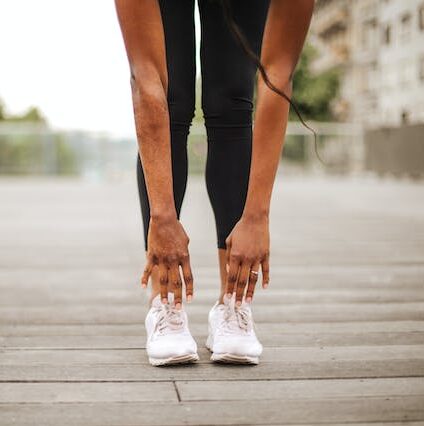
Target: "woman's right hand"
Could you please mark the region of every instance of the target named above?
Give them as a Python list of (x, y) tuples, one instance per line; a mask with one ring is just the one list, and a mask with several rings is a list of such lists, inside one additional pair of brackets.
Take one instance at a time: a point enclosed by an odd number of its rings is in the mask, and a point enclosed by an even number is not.
[[(180, 308), (182, 301), (183, 281), (185, 285), (186, 300), (190, 302), (193, 295), (193, 278), (191, 269), (188, 249), (189, 239), (183, 227), (177, 218), (151, 218), (149, 226), (148, 240), (147, 263), (145, 267), (141, 281), (142, 286), (146, 287), (154, 266), (158, 267), (160, 286), (160, 291), (162, 302), (167, 303), (168, 295), (168, 291), (174, 291), (174, 302), (176, 307)], [(183, 280), (181, 279), (180, 268), (181, 265)]]

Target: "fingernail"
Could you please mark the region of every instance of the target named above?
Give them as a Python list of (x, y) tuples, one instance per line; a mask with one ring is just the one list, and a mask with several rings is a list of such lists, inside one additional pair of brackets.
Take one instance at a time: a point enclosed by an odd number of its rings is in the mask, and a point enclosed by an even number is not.
[(240, 307), (241, 305), (241, 301), (237, 301), (236, 304), (236, 306)]
[(192, 300), (192, 295), (188, 295), (187, 297), (187, 301), (189, 304)]
[(167, 298), (163, 298), (162, 301), (163, 304), (167, 304), (168, 302)]
[(175, 306), (177, 310), (181, 309), (181, 303), (177, 303)]
[(247, 297), (246, 300), (247, 303), (251, 303), (252, 299), (251, 297)]
[(265, 283), (263, 286), (264, 289), (268, 288), (268, 283)]
[(146, 289), (147, 285), (144, 283), (142, 283), (141, 286), (143, 289)]
[(227, 293), (227, 297), (230, 298), (232, 297), (232, 294), (231, 293)]

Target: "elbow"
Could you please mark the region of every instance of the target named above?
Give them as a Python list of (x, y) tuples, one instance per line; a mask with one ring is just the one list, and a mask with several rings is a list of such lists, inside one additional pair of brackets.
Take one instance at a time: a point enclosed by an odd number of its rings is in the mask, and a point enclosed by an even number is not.
[(154, 132), (163, 127), (168, 118), (168, 107), (166, 90), (159, 78), (149, 78), (146, 76), (143, 78), (139, 78), (133, 74), (131, 74), (131, 85), (135, 115), (142, 128), (149, 133)]
[(293, 88), (293, 72), (289, 70), (285, 70), (280, 68), (278, 69), (274, 69), (270, 68), (270, 69), (266, 71), (268, 79), (268, 84), (263, 77), (260, 79), (260, 83), (264, 86), (266, 86), (272, 91), (276, 91), (271, 88), (273, 87), (284, 93), (286, 96), (291, 97)]
[(160, 80), (159, 76), (154, 76), (150, 77), (146, 75), (144, 76), (137, 76), (131, 72), (130, 81), (133, 96), (140, 98), (139, 100), (144, 102), (153, 106), (160, 104), (167, 104), (167, 98), (166, 89)]
[(144, 93), (149, 96), (154, 96), (158, 98), (162, 98), (167, 96), (167, 75), (160, 72), (154, 64), (145, 64), (143, 67), (130, 65), (130, 83), (133, 92)]
[[(291, 58), (284, 57), (280, 58), (276, 58), (265, 58), (263, 65), (264, 65), (264, 69), (270, 83), (274, 86), (288, 95), (291, 95), (293, 83), (294, 76), (296, 67), (296, 62)], [(262, 76), (263, 83), (269, 86), (265, 81), (266, 77)]]

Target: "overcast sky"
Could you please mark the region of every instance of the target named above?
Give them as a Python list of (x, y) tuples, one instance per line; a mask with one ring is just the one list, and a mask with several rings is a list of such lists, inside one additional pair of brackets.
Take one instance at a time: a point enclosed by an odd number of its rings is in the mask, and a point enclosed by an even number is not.
[(53, 127), (67, 129), (81, 129), (110, 132), (122, 135), (134, 135), (134, 130), (127, 58), (118, 24), (113, 0), (0, 0), (0, 96), (11, 113), (18, 113), (33, 105), (38, 105)]

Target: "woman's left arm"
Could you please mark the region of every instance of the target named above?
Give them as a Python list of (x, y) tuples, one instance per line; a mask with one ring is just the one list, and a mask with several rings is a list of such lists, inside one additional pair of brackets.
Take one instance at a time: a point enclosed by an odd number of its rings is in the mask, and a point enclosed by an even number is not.
[[(228, 269), (227, 280), (227, 293), (232, 294), (236, 289), (236, 301), (240, 305), (247, 283), (246, 302), (251, 301), (258, 276), (250, 271), (257, 272), (260, 265), (262, 270), (262, 284), (265, 289), (269, 282), (269, 213), (272, 189), (281, 155), (288, 118), (289, 102), (269, 88), (259, 75), (253, 141), (252, 158), (247, 198), (242, 216), (226, 240)], [(272, 84), (290, 97), (292, 92), (292, 77), (302, 49), (309, 26), (313, 10), (314, 0), (271, 0), (262, 45), (261, 61)]]

